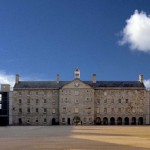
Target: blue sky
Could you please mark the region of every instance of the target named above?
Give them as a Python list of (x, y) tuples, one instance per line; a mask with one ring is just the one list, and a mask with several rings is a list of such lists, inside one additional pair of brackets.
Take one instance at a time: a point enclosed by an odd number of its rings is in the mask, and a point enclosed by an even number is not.
[[(20, 0), (1, 0), (0, 3), (0, 70), (0, 77), (1, 83), (13, 80), (16, 73), (20, 74), (22, 79), (33, 80), (55, 80), (57, 72), (61, 75), (61, 80), (73, 80), (73, 71), (77, 66), (81, 71), (81, 80), (90, 80), (93, 73), (97, 73), (97, 80), (138, 80), (138, 76), (141, 72), (150, 85), (150, 41), (148, 37), (150, 32), (150, 17), (150, 1), (148, 0), (114, 0), (116, 1), (108, 0)], [(140, 30), (138, 27), (139, 24)]]

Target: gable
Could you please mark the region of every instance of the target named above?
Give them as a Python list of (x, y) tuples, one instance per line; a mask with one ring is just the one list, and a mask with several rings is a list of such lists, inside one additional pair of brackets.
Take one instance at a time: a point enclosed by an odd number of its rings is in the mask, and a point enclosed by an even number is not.
[(83, 82), (79, 79), (76, 79), (72, 81), (62, 87), (62, 89), (66, 89), (70, 88), (68, 89), (73, 88), (73, 89), (76, 88), (82, 88), (91, 89), (92, 87), (87, 84)]

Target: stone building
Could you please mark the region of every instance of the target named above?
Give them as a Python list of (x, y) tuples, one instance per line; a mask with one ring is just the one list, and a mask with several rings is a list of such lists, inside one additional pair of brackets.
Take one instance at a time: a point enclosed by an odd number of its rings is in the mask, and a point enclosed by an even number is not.
[(12, 105), (12, 124), (17, 125), (54, 125), (58, 124), (63, 125), (71, 125), (75, 124), (90, 125), (94, 124), (99, 125), (138, 125), (146, 124), (146, 108), (147, 110), (146, 99), (147, 94), (143, 82), (143, 77), (141, 74), (139, 77), (139, 81), (97, 81), (94, 73), (91, 81), (84, 81), (80, 80), (80, 70), (76, 69), (74, 72), (74, 80), (70, 81), (60, 81), (59, 75), (57, 75), (56, 81), (19, 81), (19, 75), (16, 75), (16, 82), (14, 88), (14, 95)]

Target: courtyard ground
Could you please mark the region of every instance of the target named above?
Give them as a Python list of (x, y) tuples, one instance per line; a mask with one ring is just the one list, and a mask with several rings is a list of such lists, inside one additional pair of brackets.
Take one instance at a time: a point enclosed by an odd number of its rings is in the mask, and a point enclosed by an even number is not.
[(11, 126), (7, 127), (0, 127), (0, 150), (54, 150), (52, 149), (61, 150), (108, 150), (146, 150), (150, 149), (150, 126)]

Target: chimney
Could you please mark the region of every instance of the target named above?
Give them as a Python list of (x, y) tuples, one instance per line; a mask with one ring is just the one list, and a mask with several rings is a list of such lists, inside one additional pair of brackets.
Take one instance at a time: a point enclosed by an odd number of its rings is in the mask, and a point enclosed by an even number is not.
[(139, 76), (139, 80), (142, 84), (143, 82), (144, 78), (143, 80), (143, 75), (141, 73)]
[(60, 75), (58, 74), (57, 73), (56, 80), (58, 84), (60, 80)]
[(92, 79), (93, 83), (96, 83), (96, 74), (93, 74)]
[(19, 74), (16, 74), (16, 78), (15, 83), (18, 84), (19, 80)]

